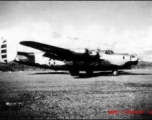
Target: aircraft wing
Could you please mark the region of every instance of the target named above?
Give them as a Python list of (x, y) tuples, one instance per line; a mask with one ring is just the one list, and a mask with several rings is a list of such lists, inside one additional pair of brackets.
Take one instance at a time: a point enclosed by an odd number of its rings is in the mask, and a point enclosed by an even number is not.
[(48, 57), (60, 60), (65, 60), (69, 61), (67, 60), (78, 61), (94, 61), (99, 60), (99, 55), (97, 55), (93, 56), (89, 55), (89, 51), (87, 49), (85, 53), (79, 53), (63, 48), (61, 48), (45, 44), (32, 41), (23, 41), (19, 43), (22, 45), (23, 45), (37, 49), (42, 51), (45, 52), (44, 56), (47, 57)]
[(59, 58), (60, 59), (73, 59), (71, 58), (72, 56), (72, 52), (71, 51), (66, 49), (53, 46), (45, 44), (32, 41), (24, 41), (20, 42), (20, 44), (33, 48), (40, 50), (46, 53), (44, 55), (47, 57), (51, 56), (55, 56)]

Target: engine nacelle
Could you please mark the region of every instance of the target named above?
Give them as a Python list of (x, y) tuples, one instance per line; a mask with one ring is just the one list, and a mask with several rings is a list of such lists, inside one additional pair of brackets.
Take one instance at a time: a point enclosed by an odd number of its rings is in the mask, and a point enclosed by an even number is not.
[(90, 56), (98, 56), (98, 54), (99, 54), (97, 50), (90, 50), (89, 53)]
[(8, 63), (14, 61), (17, 55), (17, 47), (15, 43), (13, 42), (15, 41), (9, 41), (5, 39), (1, 39), (0, 42), (0, 62), (3, 63)]
[(93, 50), (83, 49), (76, 49), (72, 51), (78, 54), (87, 54), (89, 56), (97, 56), (99, 54), (97, 50)]
[(73, 49), (72, 51), (75, 53), (81, 54), (85, 54), (87, 51), (87, 49)]

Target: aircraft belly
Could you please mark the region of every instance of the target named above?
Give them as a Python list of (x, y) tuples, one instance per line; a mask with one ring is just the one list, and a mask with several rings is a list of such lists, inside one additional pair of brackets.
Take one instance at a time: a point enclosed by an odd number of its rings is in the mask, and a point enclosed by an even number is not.
[(75, 62), (73, 63), (72, 61), (68, 61), (68, 63), (66, 60), (65, 64), (68, 66), (72, 66), (71, 67), (74, 65), (76, 66), (74, 67), (78, 67), (76, 68), (80, 70), (81, 71), (92, 70), (96, 71), (95, 70), (99, 71), (102, 70), (108, 70), (115, 69), (120, 66), (113, 65), (108, 61), (102, 61), (104, 60), (100, 61), (88, 62), (80, 61), (82, 62)]
[(65, 64), (69, 66), (75, 65), (80, 66), (98, 66), (102, 64), (99, 62), (87, 62), (83, 61), (77, 62), (70, 61), (66, 61)]

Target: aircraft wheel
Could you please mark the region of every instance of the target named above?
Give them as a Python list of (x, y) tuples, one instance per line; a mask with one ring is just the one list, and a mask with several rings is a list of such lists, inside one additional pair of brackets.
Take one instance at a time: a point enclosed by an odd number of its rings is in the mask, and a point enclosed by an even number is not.
[(116, 70), (114, 70), (113, 73), (113, 75), (118, 75), (118, 71)]
[(79, 70), (72, 68), (69, 70), (70, 75), (73, 76), (78, 76), (79, 74)]
[(88, 70), (87, 69), (86, 74), (90, 76), (91, 75), (93, 75), (93, 71), (92, 70)]

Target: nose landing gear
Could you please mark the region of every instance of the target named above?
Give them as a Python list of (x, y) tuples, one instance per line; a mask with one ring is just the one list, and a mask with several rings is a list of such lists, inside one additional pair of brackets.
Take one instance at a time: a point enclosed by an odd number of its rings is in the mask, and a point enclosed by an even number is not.
[(86, 73), (86, 75), (90, 76), (93, 75), (93, 70), (87, 70)]
[(113, 72), (112, 72), (114, 76), (118, 75), (118, 71), (117, 70), (113, 70)]

